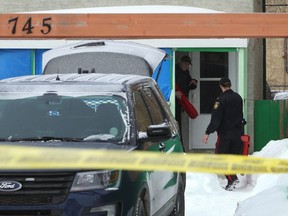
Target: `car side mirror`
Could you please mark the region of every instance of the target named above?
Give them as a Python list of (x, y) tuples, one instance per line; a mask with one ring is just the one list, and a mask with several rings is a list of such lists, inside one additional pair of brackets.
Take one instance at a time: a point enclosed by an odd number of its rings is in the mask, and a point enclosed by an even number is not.
[(152, 138), (153, 137), (163, 137), (163, 139), (170, 139), (171, 137), (171, 131), (169, 125), (165, 124), (160, 124), (162, 125), (152, 125), (148, 126), (147, 131), (147, 136)]
[(164, 123), (165, 124), (153, 125), (148, 126), (147, 131), (147, 136), (139, 138), (139, 141), (142, 142), (163, 142), (171, 138), (172, 137), (171, 133), (171, 129), (170, 129), (169, 125)]

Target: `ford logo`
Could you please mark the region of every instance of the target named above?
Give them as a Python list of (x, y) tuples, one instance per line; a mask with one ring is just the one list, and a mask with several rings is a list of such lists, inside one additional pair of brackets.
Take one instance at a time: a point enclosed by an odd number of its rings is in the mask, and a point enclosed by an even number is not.
[(19, 182), (6, 180), (7, 181), (0, 181), (0, 191), (7, 192), (16, 191), (21, 189), (22, 188), (22, 184), (20, 183)]

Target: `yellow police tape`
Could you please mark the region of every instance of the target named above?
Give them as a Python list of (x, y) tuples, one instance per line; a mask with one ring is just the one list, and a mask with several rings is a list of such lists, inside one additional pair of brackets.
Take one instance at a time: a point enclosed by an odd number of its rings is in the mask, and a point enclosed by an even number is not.
[(219, 174), (231, 174), (244, 173), (248, 174), (255, 173), (288, 173), (288, 160), (278, 159), (259, 158), (252, 156), (219, 155), (209, 154), (192, 154), (174, 153), (168, 154), (160, 152), (159, 153), (143, 151), (133, 151), (129, 152), (118, 150), (100, 150), (82, 149), (39, 147), (8, 146), (2, 145), (0, 148), (0, 171), (26, 169), (30, 170), (45, 169), (112, 169), (133, 170), (137, 171), (144, 170), (162, 170), (184, 172), (205, 172)]

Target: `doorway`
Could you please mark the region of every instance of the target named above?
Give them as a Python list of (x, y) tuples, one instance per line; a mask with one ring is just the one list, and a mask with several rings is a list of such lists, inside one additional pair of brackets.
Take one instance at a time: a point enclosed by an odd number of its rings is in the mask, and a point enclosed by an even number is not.
[(228, 50), (224, 51), (223, 50), (219, 51), (216, 48), (215, 50), (203, 51), (175, 52), (175, 57), (176, 63), (184, 55), (189, 55), (192, 59), (192, 65), (190, 69), (190, 73), (193, 78), (198, 80), (198, 87), (194, 90), (190, 91), (189, 96), (189, 100), (196, 108), (199, 114), (196, 119), (190, 119), (186, 113), (183, 113), (182, 118), (182, 138), (184, 143), (189, 143), (189, 149), (215, 149), (215, 145), (217, 138), (216, 132), (210, 135), (208, 144), (203, 144), (201, 140), (210, 121), (212, 108), (217, 97), (220, 95), (221, 91), (219, 85), (219, 81), (222, 77), (227, 76), (231, 79), (233, 90), (237, 91), (237, 82), (236, 78), (238, 73), (237, 52)]

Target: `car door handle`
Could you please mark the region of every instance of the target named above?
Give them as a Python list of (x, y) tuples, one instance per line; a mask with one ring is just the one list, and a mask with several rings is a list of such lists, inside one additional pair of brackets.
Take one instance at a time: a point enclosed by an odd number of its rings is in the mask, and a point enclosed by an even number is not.
[(166, 147), (167, 146), (163, 143), (160, 143), (159, 146), (159, 151), (164, 151)]

